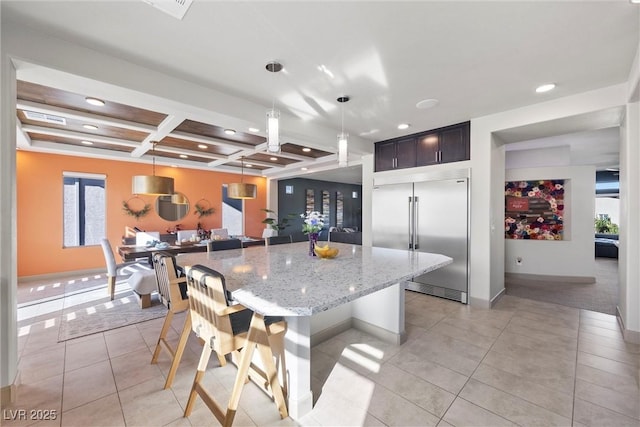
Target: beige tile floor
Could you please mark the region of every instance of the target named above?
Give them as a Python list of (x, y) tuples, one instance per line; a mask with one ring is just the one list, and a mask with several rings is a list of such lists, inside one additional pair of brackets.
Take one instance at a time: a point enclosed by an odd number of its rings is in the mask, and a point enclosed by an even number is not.
[[(274, 404), (251, 383), (245, 387), (235, 425), (384, 426), (496, 426), (509, 425), (640, 426), (640, 395), (639, 390), (640, 346), (623, 341), (614, 316), (505, 295), (494, 310), (484, 310), (407, 291), (406, 298), (407, 341), (402, 345), (390, 345), (353, 328), (312, 348), (313, 389), (317, 399), (313, 411), (300, 420), (280, 420)], [(200, 350), (198, 340), (192, 337), (172, 388), (162, 390), (169, 363), (165, 353), (157, 365), (149, 364), (163, 318), (59, 343), (57, 328), (35, 316), (32, 326), (19, 330), (19, 365), (22, 377), (16, 404), (2, 409), (2, 426), (204, 426), (219, 425), (199, 398), (191, 417), (182, 417)], [(228, 397), (236, 369), (229, 364), (221, 369), (213, 356), (204, 380), (207, 388), (223, 402)], [(55, 410), (55, 420), (30, 420), (30, 415), (45, 415)], [(181, 318), (171, 333), (173, 341), (177, 341)], [(26, 410), (26, 420), (14, 419), (20, 410)]]

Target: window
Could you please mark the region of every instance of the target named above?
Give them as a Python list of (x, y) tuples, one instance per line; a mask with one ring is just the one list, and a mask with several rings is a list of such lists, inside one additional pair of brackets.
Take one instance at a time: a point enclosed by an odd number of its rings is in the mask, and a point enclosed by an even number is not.
[(72, 247), (98, 245), (105, 235), (106, 225), (106, 200), (105, 189), (106, 177), (102, 175), (63, 172), (63, 247)]
[(228, 185), (223, 183), (222, 190), (222, 195), (223, 199), (222, 208), (222, 227), (227, 229), (228, 234), (234, 236), (242, 236), (244, 233), (244, 225), (243, 210), (244, 200), (240, 199), (233, 199), (228, 197)]

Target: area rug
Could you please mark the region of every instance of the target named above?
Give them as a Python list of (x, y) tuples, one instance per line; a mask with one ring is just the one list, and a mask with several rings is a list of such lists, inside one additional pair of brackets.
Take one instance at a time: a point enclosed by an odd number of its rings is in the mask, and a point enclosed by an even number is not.
[(61, 315), (58, 338), (59, 342), (123, 327), (158, 318), (164, 317), (168, 311), (158, 300), (153, 301), (152, 306), (144, 309), (140, 308), (136, 297), (131, 290), (120, 292), (112, 302), (108, 296), (104, 296), (105, 292), (101, 288), (100, 293), (102, 297), (85, 302), (74, 303), (72, 298), (65, 298), (65, 305)]

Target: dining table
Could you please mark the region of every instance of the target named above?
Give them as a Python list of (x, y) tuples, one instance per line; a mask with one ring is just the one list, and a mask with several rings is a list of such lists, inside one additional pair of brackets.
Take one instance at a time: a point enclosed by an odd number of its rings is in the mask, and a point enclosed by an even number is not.
[(205, 253), (181, 253), (176, 257), (177, 264), (184, 268), (196, 265), (203, 265), (224, 275), (227, 289), (235, 301), (264, 316), (283, 316), (287, 323), (285, 350), (289, 415), (296, 420), (311, 411), (314, 401), (311, 387), (311, 345), (350, 328), (360, 329), (388, 342), (401, 344), (405, 338), (404, 302), (405, 282), (413, 278), (451, 263), (452, 259), (444, 255), (404, 250), (336, 243), (329, 244), (340, 251), (332, 260), (309, 255), (308, 241), (288, 244), (252, 247)]
[[(121, 245), (116, 248), (123, 261), (128, 261), (145, 258), (151, 259), (154, 252), (161, 251), (175, 255), (182, 253), (201, 252), (207, 252), (207, 241), (200, 241), (198, 242), (177, 242), (158, 247), (159, 246)], [(245, 237), (240, 239), (242, 247), (259, 246), (265, 244), (265, 240), (261, 238)]]

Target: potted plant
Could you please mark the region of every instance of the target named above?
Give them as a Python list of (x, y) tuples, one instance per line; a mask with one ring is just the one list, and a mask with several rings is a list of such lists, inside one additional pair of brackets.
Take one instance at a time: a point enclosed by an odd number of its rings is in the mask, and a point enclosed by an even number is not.
[[(260, 210), (265, 212), (268, 216), (261, 223), (266, 224), (266, 228), (273, 231), (268, 234), (275, 235), (289, 226), (289, 221), (297, 216), (294, 214), (290, 214), (283, 218), (279, 222), (277, 213), (275, 211), (268, 209), (264, 208)], [(275, 218), (271, 216), (272, 214)]]

